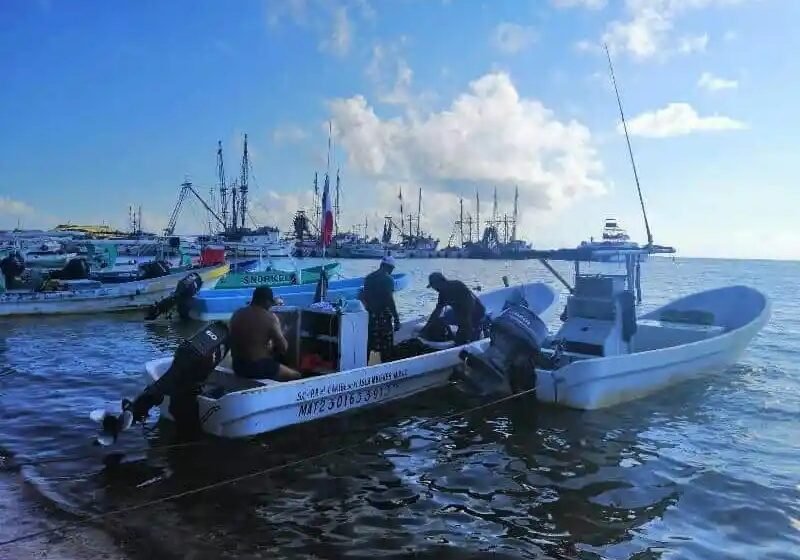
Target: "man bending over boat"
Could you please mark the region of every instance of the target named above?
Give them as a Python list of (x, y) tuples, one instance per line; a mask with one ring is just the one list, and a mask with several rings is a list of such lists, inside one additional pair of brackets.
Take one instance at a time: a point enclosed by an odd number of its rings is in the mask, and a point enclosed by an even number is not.
[(433, 323), (439, 320), (445, 307), (450, 306), (454, 313), (458, 330), (455, 337), (455, 344), (460, 345), (480, 339), (481, 326), (485, 315), (485, 309), (482, 303), (464, 283), (458, 280), (449, 280), (441, 273), (435, 272), (430, 274), (428, 287), (434, 289), (438, 294), (438, 301), (423, 330), (427, 330)]
[(384, 256), (378, 269), (365, 277), (361, 298), (369, 314), (368, 335), (368, 351), (378, 351), (382, 363), (392, 359), (393, 343), (393, 331), (399, 329), (400, 322), (394, 299), (394, 280), (391, 275), (395, 267), (395, 259), (391, 256)]
[(254, 379), (270, 379), (280, 381), (299, 379), (302, 375), (298, 372), (282, 364), (275, 358), (275, 354), (282, 354), (287, 351), (288, 343), (283, 333), (279, 319), (270, 309), (276, 304), (271, 287), (259, 286), (254, 290), (251, 303), (235, 312), (231, 319), (229, 327), (230, 332), (229, 336), (234, 373), (239, 376)]

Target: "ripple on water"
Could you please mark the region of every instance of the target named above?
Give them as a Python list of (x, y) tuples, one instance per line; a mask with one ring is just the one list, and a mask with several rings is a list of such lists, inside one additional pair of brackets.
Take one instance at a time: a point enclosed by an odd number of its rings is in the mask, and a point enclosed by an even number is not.
[[(431, 558), (479, 556), (491, 551), (495, 557), (640, 558), (798, 558), (800, 454), (797, 414), (800, 409), (800, 303), (794, 295), (800, 270), (796, 263), (654, 260), (645, 268), (647, 309), (690, 291), (743, 282), (761, 288), (773, 298), (773, 319), (736, 367), (662, 392), (650, 398), (603, 411), (581, 412), (534, 406), (533, 401), (513, 402), (464, 418), (424, 424), (427, 420), (476, 404), (452, 388), (436, 391), (381, 409), (293, 428), (243, 443), (215, 442), (203, 447), (160, 452), (146, 448), (171, 442), (167, 425), (145, 434), (130, 431), (120, 444), (129, 456), (117, 470), (102, 470), (101, 452), (87, 445), (94, 428), (87, 411), (136, 393), (141, 386), (141, 365), (147, 359), (172, 352), (177, 341), (198, 325), (142, 324), (135, 316), (0, 320), (0, 420), (4, 425), (0, 448), (21, 458), (96, 454), (80, 461), (26, 468), (25, 475), (57, 502), (84, 512), (106, 511), (359, 443), (354, 450), (121, 517), (108, 524), (109, 530), (135, 534), (142, 547), (152, 543), (154, 558), (162, 552), (220, 558), (309, 556), (392, 557), (412, 553)], [(516, 281), (549, 278), (535, 262), (499, 263), (488, 273), (484, 262), (454, 261), (405, 261), (399, 266), (411, 270), (415, 285), (398, 298), (402, 313), (415, 316), (434, 305), (433, 295), (423, 287), (428, 273), (437, 269), (485, 289), (499, 285), (501, 273)], [(363, 274), (373, 263), (344, 263), (347, 274)]]

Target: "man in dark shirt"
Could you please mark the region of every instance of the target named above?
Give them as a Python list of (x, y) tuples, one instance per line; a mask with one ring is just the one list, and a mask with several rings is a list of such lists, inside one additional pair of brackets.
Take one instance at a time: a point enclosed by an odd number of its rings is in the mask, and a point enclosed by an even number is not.
[(446, 306), (450, 306), (455, 316), (458, 329), (455, 339), (456, 344), (460, 345), (477, 340), (480, 335), (480, 329), (485, 313), (484, 306), (464, 283), (458, 280), (447, 280), (443, 274), (437, 272), (430, 274), (428, 287), (433, 288), (439, 295), (436, 307), (427, 322), (426, 327), (439, 318)]
[(375, 350), (379, 353), (382, 362), (390, 360), (392, 356), (393, 344), (393, 330), (399, 329), (400, 322), (394, 299), (394, 281), (392, 275), (396, 262), (392, 256), (387, 256), (382, 259), (378, 270), (371, 273), (365, 278), (361, 298), (369, 314), (368, 341), (368, 352)]
[(277, 316), (270, 310), (275, 301), (271, 288), (267, 286), (259, 286), (254, 290), (251, 303), (235, 312), (231, 319), (229, 327), (229, 335), (234, 373), (239, 376), (254, 379), (269, 379), (281, 381), (287, 381), (301, 378), (300, 373), (280, 363), (274, 355), (286, 352), (288, 345)]

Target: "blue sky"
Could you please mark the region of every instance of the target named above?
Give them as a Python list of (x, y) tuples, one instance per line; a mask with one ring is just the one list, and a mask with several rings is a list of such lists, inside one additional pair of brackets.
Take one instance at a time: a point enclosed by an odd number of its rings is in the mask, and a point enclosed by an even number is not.
[[(411, 1), (341, 0), (117, 2), (4, 1), (0, 6), (0, 228), (51, 226), (58, 222), (106, 222), (125, 227), (128, 204), (143, 204), (146, 226), (163, 227), (185, 174), (206, 191), (214, 182), (216, 140), (224, 141), (229, 175), (236, 171), (243, 132), (249, 133), (255, 178), (253, 217), (286, 227), (296, 206), (308, 204), (314, 170), (324, 171), (327, 121), (332, 121), (343, 184), (343, 227), (397, 211), (397, 191), (401, 186), (410, 200), (421, 185), (425, 193), (423, 224), (447, 242), (462, 194), (471, 202), (477, 187), (487, 218), (494, 186), (505, 210), (519, 185), (525, 235), (538, 246), (570, 245), (599, 233), (605, 216), (617, 216), (636, 239), (644, 239), (643, 225), (601, 44), (606, 40), (612, 51), (656, 242), (676, 245), (682, 255), (759, 258), (800, 258), (800, 227), (794, 222), (800, 200), (793, 161), (800, 148), (796, 130), (800, 117), (797, 101), (800, 3), (793, 0), (667, 0)], [(183, 216), (178, 229), (196, 230), (204, 217), (194, 205)]]

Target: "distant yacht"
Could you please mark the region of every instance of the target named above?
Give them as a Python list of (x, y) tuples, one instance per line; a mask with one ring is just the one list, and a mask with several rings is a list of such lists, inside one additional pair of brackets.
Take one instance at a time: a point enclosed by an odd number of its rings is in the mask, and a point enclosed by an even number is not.
[[(601, 240), (596, 240), (592, 237), (589, 241), (582, 241), (579, 248), (584, 249), (590, 249), (596, 252), (597, 260), (603, 260), (607, 262), (624, 262), (624, 254), (618, 251), (628, 249), (635, 250), (640, 248), (639, 244), (630, 240), (630, 237), (624, 228), (620, 227), (616, 218), (606, 218)], [(603, 251), (608, 251), (607, 258), (603, 258)]]

